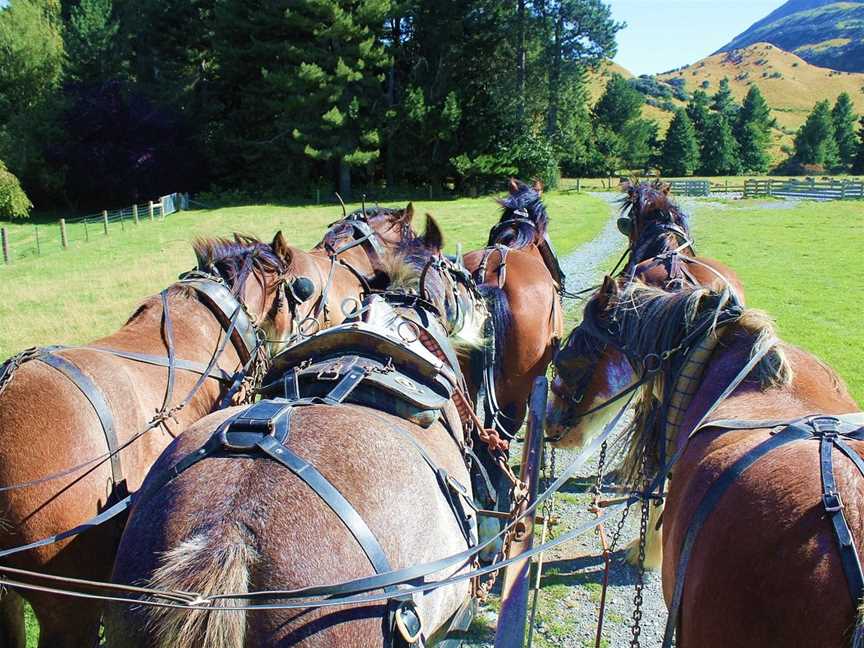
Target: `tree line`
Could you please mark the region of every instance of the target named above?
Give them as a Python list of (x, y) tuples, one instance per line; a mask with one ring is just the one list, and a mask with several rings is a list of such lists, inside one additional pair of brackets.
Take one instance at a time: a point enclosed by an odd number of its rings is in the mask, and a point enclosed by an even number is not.
[(772, 160), (770, 153), (772, 131), (777, 121), (772, 118), (770, 108), (756, 85), (752, 85), (740, 107), (735, 101), (730, 90), (728, 79), (723, 79), (717, 92), (711, 97), (701, 90), (695, 91), (686, 107), (677, 110), (656, 158), (656, 166), (667, 176), (707, 175), (711, 176), (774, 171), (790, 174), (845, 173), (864, 173), (864, 116), (860, 117), (860, 132), (856, 134), (856, 116), (852, 100), (848, 93), (841, 93), (832, 107), (826, 99), (818, 103), (796, 134), (793, 147), (784, 149), (786, 159), (778, 163)]
[(585, 73), (615, 54), (617, 24), (602, 0), (272, 0), (264, 3), (245, 0), (12, 0), (0, 12), (0, 158), (37, 204), (68, 204), (86, 207), (125, 202), (183, 188), (297, 194), (337, 189), (350, 196), (352, 184), (480, 189), (505, 173), (536, 177), (554, 185), (560, 166), (584, 168), (590, 139)]

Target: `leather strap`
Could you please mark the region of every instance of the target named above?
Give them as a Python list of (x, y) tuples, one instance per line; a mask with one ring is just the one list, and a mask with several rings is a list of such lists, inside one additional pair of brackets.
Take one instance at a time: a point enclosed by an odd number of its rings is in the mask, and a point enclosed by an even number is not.
[(125, 495), (125, 487), (121, 459), (117, 451), (119, 444), (113, 416), (110, 408), (101, 391), (88, 376), (83, 373), (76, 365), (67, 359), (47, 351), (36, 358), (40, 361), (66, 376), (81, 392), (91, 404), (100, 422), (106, 441), (108, 449), (111, 454), (110, 458), (113, 484), (115, 488), (115, 494), (119, 496)]
[[(175, 358), (174, 362), (176, 369), (187, 371), (212, 378), (221, 382), (231, 383), (233, 376), (216, 365), (207, 372), (207, 364), (187, 360), (179, 358)], [(121, 358), (162, 367), (169, 367), (167, 356), (161, 356), (131, 352), (92, 346), (80, 347), (82, 348), (107, 353)]]
[(238, 300), (228, 288), (221, 283), (210, 279), (197, 278), (181, 279), (176, 285), (187, 286), (197, 291), (202, 298), (214, 311), (222, 316), (226, 322), (231, 320), (237, 311), (236, 331), (240, 344), (235, 339), (235, 345), (243, 361), (247, 361), (255, 355), (259, 346), (258, 339), (255, 326)]

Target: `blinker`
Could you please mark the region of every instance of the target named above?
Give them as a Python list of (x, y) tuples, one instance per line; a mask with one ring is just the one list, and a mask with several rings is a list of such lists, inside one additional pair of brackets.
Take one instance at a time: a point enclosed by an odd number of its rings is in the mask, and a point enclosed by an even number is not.
[(629, 237), (632, 231), (633, 226), (632, 219), (627, 216), (622, 216), (617, 219), (617, 227), (619, 231), (625, 236)]
[(287, 284), (292, 295), (298, 303), (303, 303), (312, 297), (315, 292), (315, 286), (311, 279), (305, 276), (297, 276)]

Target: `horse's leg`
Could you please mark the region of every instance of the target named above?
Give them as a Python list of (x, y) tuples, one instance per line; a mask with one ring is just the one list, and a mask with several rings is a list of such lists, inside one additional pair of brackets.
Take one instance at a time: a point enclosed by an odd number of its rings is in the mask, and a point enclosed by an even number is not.
[(0, 648), (26, 648), (26, 634), (24, 604), (23, 598), (14, 591), (6, 590), (0, 599)]
[[(649, 516), (646, 534), (645, 557), (644, 565), (646, 569), (656, 570), (660, 568), (662, 564), (662, 525), (658, 525), (664, 508), (662, 504), (656, 505), (649, 505)], [(639, 549), (639, 539), (638, 537), (626, 546), (626, 561), (632, 565), (638, 565)]]
[(97, 645), (101, 608), (91, 601), (62, 597), (40, 596), (31, 598), (31, 603), (40, 627), (39, 648), (89, 648)]

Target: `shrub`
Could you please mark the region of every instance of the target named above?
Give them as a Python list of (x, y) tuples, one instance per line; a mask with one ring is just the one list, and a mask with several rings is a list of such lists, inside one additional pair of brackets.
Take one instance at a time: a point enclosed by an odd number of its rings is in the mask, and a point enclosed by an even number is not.
[(0, 161), (0, 218), (27, 218), (33, 205), (21, 187), (17, 177), (7, 170), (2, 161)]

